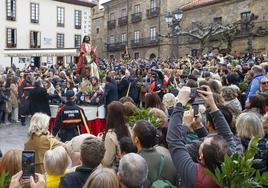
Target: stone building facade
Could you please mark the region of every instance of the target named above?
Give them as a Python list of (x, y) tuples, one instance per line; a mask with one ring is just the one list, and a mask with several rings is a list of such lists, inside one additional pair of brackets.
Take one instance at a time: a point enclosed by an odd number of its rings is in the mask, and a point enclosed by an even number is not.
[[(248, 16), (251, 12), (259, 17), (255, 22), (253, 38), (253, 51), (257, 53), (267, 53), (268, 46), (268, 13), (266, 9), (268, 2), (267, 0), (179, 0), (112, 0), (103, 4), (102, 16), (98, 13), (93, 15), (92, 28), (93, 45), (97, 45), (99, 50), (98, 56), (102, 58), (122, 58), (127, 45), (131, 58), (136, 58), (140, 57), (148, 59), (155, 57), (160, 57), (167, 58), (173, 55), (174, 48), (178, 52), (179, 56), (183, 56), (187, 54), (191, 54), (200, 48), (200, 44), (198, 42), (191, 40), (184, 36), (178, 38), (179, 44), (175, 46), (172, 42), (172, 38), (167, 36), (171, 33), (171, 29), (165, 21), (165, 15), (178, 9), (183, 9), (183, 17), (181, 23), (181, 31), (186, 31), (196, 23), (209, 24), (216, 21), (224, 25), (238, 23), (243, 16)], [(247, 50), (249, 33), (245, 32), (240, 32), (232, 41), (232, 52), (243, 53)], [(226, 49), (226, 44), (224, 43), (218, 47), (222, 50)], [(99, 30), (97, 34), (97, 28), (104, 28)]]

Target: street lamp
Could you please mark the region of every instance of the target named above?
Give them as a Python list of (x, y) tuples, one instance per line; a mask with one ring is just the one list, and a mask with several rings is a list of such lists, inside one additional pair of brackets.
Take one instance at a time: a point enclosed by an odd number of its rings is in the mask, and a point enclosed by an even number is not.
[(178, 53), (178, 44), (180, 28), (180, 23), (182, 19), (183, 15), (183, 14), (182, 10), (178, 9), (172, 13), (168, 12), (169, 13), (165, 16), (165, 20), (168, 25), (168, 27), (171, 27), (172, 31), (172, 46), (173, 44), (172, 52), (172, 56), (178, 58), (179, 54)]

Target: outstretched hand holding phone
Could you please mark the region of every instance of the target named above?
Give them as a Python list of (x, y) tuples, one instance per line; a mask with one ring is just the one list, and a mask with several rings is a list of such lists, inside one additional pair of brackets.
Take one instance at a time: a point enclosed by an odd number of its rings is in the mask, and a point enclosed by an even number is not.
[(215, 103), (213, 96), (213, 94), (210, 88), (209, 87), (209, 86), (204, 85), (202, 86), (197, 90), (198, 94), (202, 97), (206, 105), (210, 107), (212, 113), (213, 112), (214, 112), (218, 110), (218, 109)]

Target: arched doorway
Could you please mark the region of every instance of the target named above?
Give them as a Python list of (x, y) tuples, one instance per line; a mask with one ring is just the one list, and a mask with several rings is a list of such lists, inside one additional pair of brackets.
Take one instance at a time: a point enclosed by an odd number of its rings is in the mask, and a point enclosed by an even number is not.
[(156, 58), (156, 55), (153, 53), (152, 53), (149, 58), (150, 60)]

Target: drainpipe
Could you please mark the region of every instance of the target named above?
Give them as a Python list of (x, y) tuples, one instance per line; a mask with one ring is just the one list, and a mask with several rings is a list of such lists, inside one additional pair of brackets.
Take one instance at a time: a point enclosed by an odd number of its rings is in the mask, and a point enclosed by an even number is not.
[[(161, 0), (158, 0), (159, 4), (158, 2), (159, 6), (159, 14), (158, 23), (159, 33), (158, 34), (162, 33), (161, 32)], [(157, 40), (159, 40), (158, 49), (158, 57), (160, 57), (160, 38)]]

